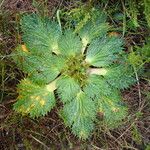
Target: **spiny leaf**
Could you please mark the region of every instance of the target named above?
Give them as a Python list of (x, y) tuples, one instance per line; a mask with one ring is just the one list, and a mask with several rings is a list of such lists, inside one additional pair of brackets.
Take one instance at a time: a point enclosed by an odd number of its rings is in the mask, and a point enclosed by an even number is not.
[(74, 56), (76, 55), (74, 54), (79, 54), (81, 51), (82, 44), (80, 38), (71, 30), (66, 30), (59, 40), (58, 43), (58, 45), (60, 53), (66, 56), (71, 56), (69, 55)]
[(114, 128), (117, 127), (126, 116), (127, 114), (127, 108), (123, 102), (121, 102), (121, 98), (120, 93), (114, 90), (115, 91), (110, 94), (112, 95), (106, 96), (102, 96), (99, 100), (98, 102), (99, 112), (103, 114), (103, 120), (106, 126), (110, 128)]
[(30, 52), (25, 52), (23, 51), (21, 45), (19, 48), (18, 46), (17, 52), (15, 55), (14, 59), (17, 63), (20, 68), (25, 72), (29, 74), (29, 78), (33, 80), (35, 82), (42, 84), (48, 83), (57, 77), (61, 70), (64, 66), (65, 60), (64, 61), (63, 57), (57, 57), (56, 55), (52, 56), (49, 52), (49, 54), (45, 53), (41, 54), (33, 54), (29, 51)]
[(57, 91), (62, 101), (65, 103), (72, 100), (72, 99), (76, 97), (77, 94), (80, 90), (80, 86), (78, 84), (73, 78), (69, 77), (60, 77), (62, 78), (58, 79), (56, 86), (57, 86)]
[[(36, 67), (33, 68), (37, 69), (33, 71), (29, 74), (29, 78), (33, 80), (33, 81), (38, 83), (41, 84), (46, 84), (50, 82), (56, 78), (60, 73), (62, 68), (63, 68), (65, 64), (64, 65), (65, 60), (61, 57), (53, 56), (50, 57), (49, 55), (49, 59), (47, 59), (43, 57), (39, 56), (40, 59), (41, 57), (41, 62), (39, 58), (38, 63), (36, 63)], [(28, 64), (32, 65), (32, 62), (29, 62), (27, 59), (28, 63)], [(33, 61), (35, 60), (33, 59), (32, 59)]]
[(14, 105), (14, 109), (18, 112), (23, 113), (21, 114), (26, 115), (28, 114), (33, 118), (46, 115), (48, 111), (49, 111), (54, 107), (55, 103), (55, 99), (54, 94), (53, 92), (48, 90), (46, 86), (40, 86), (31, 82), (29, 79), (23, 79), (19, 85), (18, 84), (18, 89), (19, 93), (18, 100)]
[(79, 30), (81, 31), (78, 31), (80, 37), (81, 37), (83, 45), (85, 46), (89, 43), (94, 39), (98, 37), (103, 37), (106, 33), (108, 29), (108, 25), (109, 24), (105, 23), (106, 18), (102, 15), (98, 17), (96, 15), (95, 19), (89, 21), (83, 26), (84, 27)]
[(75, 99), (70, 102), (65, 104), (63, 109), (62, 112), (62, 116), (66, 124), (67, 125), (71, 127), (74, 134), (78, 136), (79, 138), (86, 139), (89, 135), (93, 128), (93, 121), (95, 120), (96, 112), (97, 109), (96, 108), (94, 101), (93, 101), (85, 95), (85, 93), (81, 91), (81, 92), (78, 93)]
[(119, 56), (115, 55), (119, 53), (122, 49), (121, 45), (122, 47), (122, 40), (118, 38), (114, 37), (109, 37), (111, 38), (105, 37), (103, 38), (94, 40), (89, 47), (87, 51), (86, 58), (86, 62), (87, 62), (92, 65), (98, 67), (108, 66), (110, 64)]
[(32, 49), (32, 51), (38, 52), (40, 53), (44, 51), (45, 52), (50, 52), (52, 51), (57, 53), (58, 47), (58, 46), (57, 42), (59, 37), (61, 33), (58, 25), (54, 22), (50, 21), (51, 20), (41, 18), (35, 14), (31, 14), (33, 15), (27, 15), (22, 18), (21, 25), (22, 30), (24, 34), (23, 35), (23, 39), (26, 44)]
[(133, 71), (131, 67), (132, 66), (126, 65), (113, 65), (106, 69), (107, 71), (105, 75), (104, 76), (104, 77), (111, 86), (119, 89), (123, 89), (127, 88), (134, 83), (135, 83), (136, 80), (135, 80)]
[(23, 64), (22, 63), (24, 62), (24, 58), (28, 56), (28, 52), (29, 52), (27, 47), (25, 45), (21, 46), (23, 45), (19, 45), (15, 50), (15, 51), (12, 52), (13, 56), (14, 57), (12, 57), (14, 62), (16, 63), (19, 68), (23, 69)]
[(97, 99), (98, 98), (102, 95), (107, 95), (111, 93), (111, 91), (110, 87), (105, 80), (105, 78), (104, 80), (101, 76), (95, 75), (90, 75), (87, 80), (87, 81), (86, 85), (83, 89), (86, 94), (87, 95), (91, 98), (93, 99)]

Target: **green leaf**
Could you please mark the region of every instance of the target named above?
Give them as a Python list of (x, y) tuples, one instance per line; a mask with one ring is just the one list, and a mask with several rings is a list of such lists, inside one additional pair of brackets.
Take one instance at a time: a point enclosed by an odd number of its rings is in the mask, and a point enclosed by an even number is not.
[(118, 126), (118, 125), (122, 123), (121, 122), (127, 115), (127, 108), (124, 103), (123, 103), (119, 92), (114, 90), (115, 91), (110, 94), (112, 95), (106, 96), (102, 96), (99, 100), (98, 102), (99, 112), (103, 114), (103, 121), (106, 126), (110, 128), (114, 128)]
[(81, 37), (83, 45), (86, 46), (88, 44), (94, 39), (98, 37), (102, 37), (106, 35), (106, 33), (108, 30), (108, 25), (109, 24), (105, 23), (105, 17), (101, 16), (100, 16), (98, 17), (97, 17), (93, 20), (88, 21), (83, 27), (84, 28), (81, 28), (79, 32), (78, 31), (80, 37)]
[(23, 51), (21, 46), (19, 46), (16, 53), (15, 52), (14, 59), (18, 65), (24, 72), (29, 74), (29, 78), (36, 82), (40, 84), (45, 84), (50, 82), (56, 78), (58, 76), (65, 64), (65, 61), (63, 57), (58, 57), (58, 56), (45, 53), (41, 54), (33, 54), (30, 52), (25, 52)]
[(125, 89), (129, 87), (130, 85), (134, 84), (136, 80), (135, 81), (133, 70), (131, 67), (132, 66), (126, 65), (113, 65), (106, 69), (107, 71), (105, 75), (104, 76), (104, 77), (106, 80), (112, 87), (120, 89)]
[(94, 101), (93, 101), (85, 95), (85, 93), (81, 91), (77, 94), (76, 98), (69, 103), (66, 103), (62, 111), (62, 116), (66, 124), (67, 125), (71, 127), (74, 134), (78, 136), (79, 138), (86, 139), (89, 135), (92, 130), (94, 125), (93, 122), (95, 120), (96, 112), (97, 109), (96, 108)]
[(46, 115), (55, 105), (55, 99), (53, 91), (48, 89), (47, 86), (40, 86), (31, 82), (29, 79), (23, 79), (19, 85), (18, 84), (18, 89), (19, 93), (18, 100), (14, 105), (14, 110), (16, 110), (18, 112), (24, 114), (22, 115), (26, 115), (28, 114), (33, 118)]
[(57, 90), (58, 94), (61, 100), (65, 103), (69, 101), (70, 101), (75, 98), (77, 94), (80, 90), (80, 86), (78, 84), (73, 78), (69, 77), (60, 77), (62, 78), (58, 79), (57, 84), (56, 82)]
[(28, 60), (28, 65), (31, 64), (29, 65), (34, 65), (35, 63), (34, 69), (36, 69), (31, 71), (33, 72), (30, 72), (29, 77), (31, 79), (35, 82), (41, 84), (45, 84), (51, 82), (53, 80), (60, 74), (61, 70), (65, 64), (64, 63), (64, 59), (60, 57), (54, 56), (52, 56), (47, 59), (46, 60), (47, 55), (45, 58), (40, 56), (39, 57), (38, 61), (37, 59), (37, 64), (34, 60), (34, 58), (31, 62), (29, 61)]
[(144, 0), (144, 11), (145, 17), (147, 21), (148, 26), (150, 27), (150, 16), (149, 18), (150, 10), (150, 0)]
[(107, 82), (105, 81), (106, 80), (101, 77), (103, 76), (94, 75), (90, 75), (87, 80), (87, 84), (86, 85), (83, 89), (86, 94), (89, 97), (93, 99), (101, 98), (99, 97), (102, 95), (107, 95), (111, 93), (111, 89)]
[(98, 67), (108, 66), (109, 65), (118, 57), (117, 54), (122, 51), (122, 45), (123, 43), (121, 39), (120, 38), (112, 37), (105, 37), (101, 39), (97, 39), (92, 42), (87, 50), (86, 58), (86, 62), (87, 62), (91, 65)]
[(23, 66), (25, 65), (21, 64), (24, 62), (24, 58), (28, 56), (28, 48), (24, 45), (20, 45), (15, 49), (16, 50), (12, 52), (13, 60), (19, 68), (23, 70)]
[(130, 52), (128, 56), (128, 60), (130, 64), (137, 67), (141, 65), (142, 63), (143, 65), (142, 55), (141, 57), (138, 53), (137, 55), (136, 52), (132, 52), (134, 51)]
[(58, 39), (61, 34), (60, 28), (59, 27), (56, 23), (44, 18), (44, 19), (39, 17), (38, 15), (34, 14), (30, 15), (26, 15), (22, 18), (21, 25), (22, 30), (24, 34), (23, 35), (23, 41), (29, 46), (32, 51), (37, 53), (37, 52), (41, 53), (46, 52), (52, 52), (52, 51), (57, 53), (58, 51), (58, 42), (57, 44)]
[(58, 43), (58, 45), (60, 53), (66, 56), (71, 56), (69, 55), (74, 56), (75, 56), (75, 55), (80, 53), (81, 52), (82, 44), (80, 38), (71, 30), (66, 30), (59, 40)]

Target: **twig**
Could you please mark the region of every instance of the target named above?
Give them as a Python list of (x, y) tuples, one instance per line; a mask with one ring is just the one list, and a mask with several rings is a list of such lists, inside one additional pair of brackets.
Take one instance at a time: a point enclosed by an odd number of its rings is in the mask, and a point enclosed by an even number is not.
[(42, 145), (46, 148), (48, 149), (46, 150), (50, 150), (50, 148), (42, 142), (30, 134), (30, 137), (34, 139), (36, 141)]
[(130, 129), (133, 125), (135, 122), (134, 122), (121, 134), (115, 141), (115, 142), (121, 138), (126, 132), (130, 130)]
[(141, 109), (143, 108), (140, 108), (142, 101), (141, 91), (140, 86), (139, 80), (136, 68), (137, 67), (133, 66), (134, 71), (137, 82), (138, 91), (139, 99), (139, 111), (143, 110)]
[(3, 5), (4, 1), (5, 0), (2, 0), (2, 2), (0, 4), (0, 9), (2, 5)]
[(91, 145), (92, 147), (97, 150), (105, 150), (103, 149), (102, 149), (92, 144)]
[(62, 30), (60, 18), (60, 10), (57, 10), (57, 14), (56, 12), (57, 16), (57, 20), (59, 24), (60, 30), (62, 33)]

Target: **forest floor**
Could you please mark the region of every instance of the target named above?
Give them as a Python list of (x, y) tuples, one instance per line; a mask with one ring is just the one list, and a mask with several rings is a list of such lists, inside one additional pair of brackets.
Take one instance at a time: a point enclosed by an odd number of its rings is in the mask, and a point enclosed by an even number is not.
[[(2, 0), (0, 3), (0, 79), (1, 77), (0, 93), (0, 150), (49, 150), (53, 149), (60, 150), (120, 150), (150, 150), (150, 99), (149, 101), (150, 95), (148, 92), (150, 89), (149, 82), (143, 78), (140, 78), (139, 82), (133, 86), (129, 89), (122, 91), (122, 95), (124, 100), (128, 104), (129, 110), (129, 114), (128, 118), (122, 126), (116, 129), (112, 130), (106, 129), (102, 130), (98, 124), (96, 126), (91, 138), (85, 141), (80, 140), (71, 133), (69, 129), (64, 126), (63, 121), (59, 117), (57, 108), (54, 109), (46, 116), (37, 120), (34, 120), (27, 117), (23, 117), (15, 113), (12, 109), (13, 104), (16, 100), (17, 95), (16, 88), (19, 82), (24, 76), (21, 70), (20, 71), (12, 60), (11, 53), (15, 48), (18, 43), (20, 43), (20, 38), (21, 34), (20, 32), (19, 23), (20, 15), (24, 13), (30, 13), (38, 11), (41, 11), (41, 13), (46, 13), (50, 16), (54, 16), (57, 9), (65, 8), (66, 9), (71, 9), (74, 5), (73, 1), (55, 0), (51, 0), (45, 1), (39, 0), (38, 2), (30, 0)], [(133, 45), (138, 45), (139, 46), (143, 44), (146, 36), (148, 36), (149, 29), (142, 27), (133, 32), (127, 32), (125, 36), (126, 47)], [(148, 69), (150, 64), (145, 64), (145, 68)]]

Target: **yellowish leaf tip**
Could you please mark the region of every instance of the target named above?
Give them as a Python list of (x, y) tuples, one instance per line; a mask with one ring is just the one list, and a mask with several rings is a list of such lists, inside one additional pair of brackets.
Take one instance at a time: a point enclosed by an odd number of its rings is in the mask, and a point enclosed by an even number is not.
[(24, 52), (28, 52), (28, 50), (26, 46), (25, 45), (21, 45), (22, 49)]
[(40, 102), (41, 106), (44, 106), (45, 104), (45, 100), (43, 98)]

